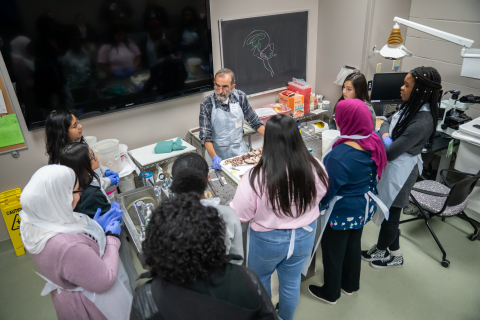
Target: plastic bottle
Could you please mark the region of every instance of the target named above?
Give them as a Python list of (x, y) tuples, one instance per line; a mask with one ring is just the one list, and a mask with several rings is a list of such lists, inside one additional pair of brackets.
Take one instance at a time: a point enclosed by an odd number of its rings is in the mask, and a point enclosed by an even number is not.
[(157, 170), (156, 174), (157, 174), (156, 178), (156, 182), (163, 181), (164, 181), (165, 177), (164, 172), (163, 174), (163, 170), (158, 164), (157, 162), (156, 166)]
[(322, 109), (323, 107), (323, 95), (317, 95), (317, 109)]
[(313, 92), (310, 97), (309, 107), (309, 111), (311, 111), (315, 109), (315, 105), (314, 103), (315, 97)]
[(147, 206), (146, 212), (145, 215), (145, 225), (146, 223), (145, 227), (148, 226), (149, 223), (151, 219), (152, 212), (150, 208), (150, 206)]

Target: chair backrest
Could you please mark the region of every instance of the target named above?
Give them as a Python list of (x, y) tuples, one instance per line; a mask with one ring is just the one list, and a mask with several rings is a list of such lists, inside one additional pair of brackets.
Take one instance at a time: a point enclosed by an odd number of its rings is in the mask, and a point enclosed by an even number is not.
[(455, 206), (460, 204), (465, 201), (468, 196), (472, 191), (480, 177), (480, 170), (475, 176), (471, 176), (460, 181), (454, 184), (451, 189), (449, 194), (450, 194), (446, 202), (446, 206)]

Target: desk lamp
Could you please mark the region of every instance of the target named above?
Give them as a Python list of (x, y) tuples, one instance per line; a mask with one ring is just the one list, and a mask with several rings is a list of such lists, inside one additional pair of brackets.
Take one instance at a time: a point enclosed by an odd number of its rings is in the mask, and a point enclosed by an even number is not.
[(397, 60), (412, 56), (412, 53), (404, 46), (399, 24), (401, 24), (415, 29), (462, 46), (461, 56), (465, 58), (480, 58), (480, 54), (466, 53), (466, 48), (470, 48), (474, 42), (473, 40), (462, 37), (436, 29), (398, 17), (392, 19), (396, 22), (385, 46), (379, 51), (375, 50), (376, 46), (372, 49), (374, 54), (379, 53), (386, 59)]

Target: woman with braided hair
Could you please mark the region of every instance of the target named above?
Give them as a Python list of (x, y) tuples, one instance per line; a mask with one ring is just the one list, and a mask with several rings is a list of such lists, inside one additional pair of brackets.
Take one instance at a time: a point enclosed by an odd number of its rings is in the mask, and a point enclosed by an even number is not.
[(388, 164), (377, 186), (379, 197), (389, 209), (389, 216), (375, 215), (373, 219), (377, 225), (381, 225), (378, 241), (369, 251), (362, 251), (362, 259), (369, 261), (373, 268), (398, 267), (403, 266), (403, 255), (400, 250), (399, 241), (399, 225), (401, 210), (408, 205), (410, 192), (423, 168), (421, 157), (421, 153), (426, 143), (431, 146), (435, 132), (439, 104), (442, 88), (440, 75), (436, 69), (429, 67), (418, 67), (408, 73), (401, 88), (401, 96), (403, 101), (400, 110), (383, 123), (379, 131), (382, 137), (386, 149)]

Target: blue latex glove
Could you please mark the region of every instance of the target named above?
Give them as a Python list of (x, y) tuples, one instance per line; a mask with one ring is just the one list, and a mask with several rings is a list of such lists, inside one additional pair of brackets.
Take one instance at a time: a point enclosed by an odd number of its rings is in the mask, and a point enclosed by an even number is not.
[(385, 136), (387, 137), (382, 138), (384, 145), (389, 146), (393, 143), (393, 141), (391, 137), (389, 136)]
[(119, 235), (120, 235), (121, 231), (121, 226), (120, 222), (116, 220), (112, 220), (106, 227), (105, 229), (105, 233), (107, 233), (109, 230), (112, 234)]
[(120, 220), (120, 222), (123, 215), (123, 211), (119, 209), (116, 205), (112, 205), (112, 208), (107, 212), (103, 215), (100, 216), (101, 212), (100, 208), (97, 209), (96, 213), (93, 218), (93, 220), (97, 222), (102, 228), (105, 231), (107, 226), (111, 221), (116, 220)]
[(213, 164), (214, 165), (212, 165), (214, 169), (222, 170), (221, 169), (220, 161), (221, 163), (222, 159), (217, 155), (216, 154), (212, 160)]
[(116, 202), (112, 201), (111, 203), (111, 207), (114, 208), (119, 209), (117, 210), (121, 210), (120, 208), (120, 204)]
[(118, 175), (118, 174), (108, 169), (107, 169), (104, 174), (106, 178), (107, 177), (114, 175), (112, 176)]
[(105, 173), (105, 177), (109, 178), (112, 186), (115, 186), (119, 184), (119, 178), (120, 180), (118, 173), (114, 172), (110, 170), (106, 170)]

